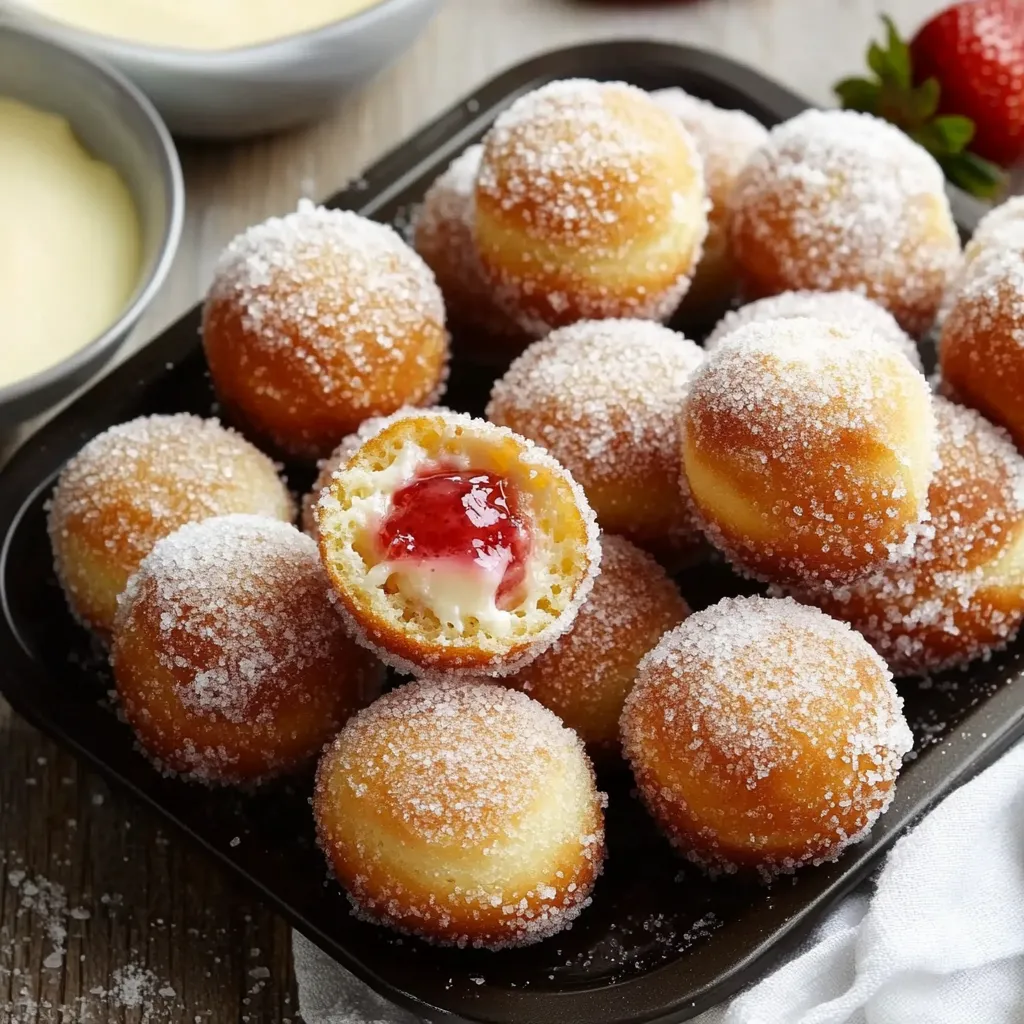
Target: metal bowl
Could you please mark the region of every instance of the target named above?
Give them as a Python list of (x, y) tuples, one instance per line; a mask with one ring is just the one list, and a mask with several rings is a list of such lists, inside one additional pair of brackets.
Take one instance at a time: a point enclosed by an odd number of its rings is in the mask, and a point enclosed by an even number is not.
[(32, 376), (0, 388), (0, 428), (13, 426), (45, 410), (85, 383), (112, 358), (131, 331), (165, 279), (180, 238), (184, 209), (184, 190), (180, 165), (171, 138), (153, 107), (137, 89), (114, 70), (34, 34), (0, 24), (0, 94), (67, 118), (82, 145), (94, 156), (114, 167), (124, 180), (134, 200), (142, 236), (142, 263), (135, 291), (114, 323), (64, 360)]
[(121, 70), (148, 94), (174, 133), (192, 137), (234, 138), (271, 132), (311, 120), (327, 112), (343, 90), (366, 79), (393, 61), (418, 36), (438, 7), (441, 0), (382, 0), (367, 10), (317, 29), (259, 45), (231, 50), (205, 51), (155, 47), (91, 33), (35, 13), (24, 0), (8, 5), (8, 16), (77, 48), (95, 54)]

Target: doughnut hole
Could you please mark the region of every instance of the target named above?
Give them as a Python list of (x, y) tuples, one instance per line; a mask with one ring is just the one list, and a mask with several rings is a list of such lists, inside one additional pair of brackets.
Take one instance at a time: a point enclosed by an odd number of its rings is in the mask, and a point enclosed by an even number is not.
[(850, 581), (909, 551), (925, 516), (935, 460), (936, 428), (928, 384), (903, 355), (871, 334), (834, 327), (813, 320), (797, 318), (741, 327), (697, 370), (691, 381), (682, 417), (683, 459), (688, 486), (709, 539), (743, 572), (766, 581), (835, 584)]
[(1007, 429), (1019, 447), (1024, 447), (1024, 346), (1019, 342), (1024, 325), (1024, 252), (1007, 249), (978, 259), (967, 276), (943, 325), (939, 346), (940, 367), (944, 390), (959, 401), (976, 409), (989, 419)]
[(448, 317), (458, 338), (465, 336), (475, 354), (491, 345), (500, 352), (515, 351), (526, 343), (524, 332), (495, 302), (492, 288), (485, 278), (475, 246), (473, 231), (475, 186), (483, 151), (483, 146), (473, 145), (459, 155), (428, 189), (415, 217), (413, 243), (415, 249), (433, 271), (444, 298)]
[(448, 342), (442, 297), (429, 267), (391, 228), (346, 211), (328, 210), (304, 201), (295, 213), (254, 226), (235, 238), (220, 257), (203, 311), (203, 345), (217, 395), (232, 419), (279, 451), (295, 458), (324, 458), (366, 418), (390, 414), (405, 405), (431, 404), (441, 391), (447, 374)]
[(703, 161), (705, 184), (710, 204), (708, 233), (703, 248), (703, 253), (691, 286), (684, 299), (683, 308), (688, 312), (705, 313), (719, 308), (730, 300), (735, 290), (737, 274), (731, 250), (730, 231), (731, 212), (730, 199), (737, 180), (751, 154), (767, 140), (768, 132), (762, 124), (744, 111), (723, 109), (709, 102), (690, 95), (680, 88), (669, 88), (652, 92), (652, 98), (679, 120), (690, 134)]
[(674, 583), (650, 556), (619, 536), (602, 535), (602, 568), (588, 600), (584, 603), (571, 630), (526, 667), (500, 681), (522, 691), (551, 710), (582, 739), (593, 756), (605, 758), (620, 752), (619, 720), (625, 699), (634, 684), (637, 666), (643, 656), (654, 647), (662, 635), (683, 621), (690, 612)]
[(295, 513), (293, 502), (272, 461), (237, 434), (221, 426), (216, 420), (180, 414), (143, 417), (111, 428), (91, 440), (62, 468), (48, 512), (48, 528), (57, 576), (74, 616), (106, 641), (113, 627), (119, 593), (156, 542), (181, 526), (213, 516), (240, 513), (263, 515), (291, 522)]
[[(581, 488), (555, 459), (527, 439), (487, 422), (451, 412), (400, 417), (363, 444), (320, 496), (315, 511), (323, 561), (354, 636), (398, 671), (419, 675), (507, 674), (526, 664), (569, 629), (590, 590), (601, 559), (596, 520)], [(404, 563), (381, 548), (379, 533), (402, 491), (440, 469), (490, 477), (513, 497), (528, 536), (520, 585), (502, 602), (501, 589), (509, 563), (488, 556), (482, 546), (477, 555), (453, 563), (430, 556)], [(460, 530), (487, 519), (495, 510), (481, 510), (482, 521), (460, 504), (457, 509)]]
[(328, 596), (329, 588), (314, 542), (289, 524), (256, 516), (232, 515), (187, 525), (159, 542), (130, 581), (119, 606), (110, 658), (121, 706), (144, 751), (163, 771), (210, 784), (253, 783), (298, 769), (315, 756), (354, 711), (368, 703), (380, 691), (381, 671), (374, 659), (349, 640)]
[(675, 847), (714, 874), (756, 869), (766, 880), (804, 864), (835, 859), (846, 846), (861, 839), (890, 804), (903, 755), (912, 748), (912, 736), (902, 713), (902, 703), (883, 661), (857, 632), (819, 611), (787, 599), (730, 598), (692, 616), (667, 635), (641, 663), (635, 687), (627, 699), (621, 722), (625, 755), (631, 763), (642, 800)]
[(390, 693), (353, 718), (324, 753), (317, 774), (314, 803), (319, 842), (359, 916), (440, 944), (498, 949), (535, 943), (561, 931), (587, 906), (604, 857), (603, 795), (597, 792), (592, 768), (577, 737), (546, 709), (520, 693), (482, 682), (412, 683)]
[(859, 291), (889, 310), (908, 334), (921, 335), (933, 324), (944, 294), (958, 268), (961, 258), (959, 237), (944, 189), (944, 175), (934, 159), (900, 130), (873, 116), (850, 111), (807, 111), (773, 129), (766, 144), (755, 153), (740, 176), (733, 196), (732, 243), (744, 293), (750, 300), (792, 290)]
[(482, 266), (499, 302), (533, 337), (578, 320), (629, 317), (665, 320), (676, 310), (699, 261), (707, 226), (706, 200), (700, 156), (685, 128), (643, 91), (624, 84), (573, 80), (552, 83), (524, 96), (498, 118), (486, 138), (475, 194), (474, 238)]
[(699, 548), (699, 535), (690, 501), (680, 487), (681, 471), (679, 421), (686, 384), (703, 359), (702, 349), (681, 335), (658, 324), (639, 320), (586, 321), (561, 329), (529, 347), (493, 387), (487, 417), (533, 440), (553, 454), (583, 487), (603, 530), (623, 535), (672, 565), (689, 561)]

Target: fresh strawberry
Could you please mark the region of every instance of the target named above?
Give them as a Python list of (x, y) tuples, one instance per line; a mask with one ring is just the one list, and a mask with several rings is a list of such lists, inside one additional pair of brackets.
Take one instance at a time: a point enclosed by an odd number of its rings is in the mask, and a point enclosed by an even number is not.
[(941, 88), (940, 110), (969, 117), (977, 129), (971, 147), (976, 153), (1005, 167), (1011, 166), (1024, 156), (1024, 0), (968, 0), (950, 7), (925, 24), (910, 43), (915, 81), (920, 82), (932, 77), (939, 81)]
[[(985, 10), (1014, 8), (1020, 22), (1024, 0), (967, 0), (929, 22), (910, 46), (902, 39), (891, 20), (883, 17), (887, 38), (884, 44), (871, 42), (867, 59), (873, 76), (846, 78), (834, 87), (843, 108), (865, 111), (895, 123), (936, 158), (949, 180), (971, 194), (988, 199), (998, 195), (1005, 186), (1005, 177), (998, 167), (986, 159), (975, 142), (983, 127), (989, 137), (1009, 128), (995, 129), (993, 115), (976, 125), (974, 118), (981, 116), (976, 109), (965, 110), (955, 102), (965, 82), (975, 80), (969, 61), (943, 53), (932, 28), (963, 8)], [(1009, 126), (1012, 111), (1019, 144), (1022, 139), (1024, 79), (1017, 73), (1013, 97), (1004, 99), (998, 108), (1003, 114), (1003, 123)], [(1009, 54), (1013, 48), (1005, 43), (1000, 53)], [(1005, 137), (1002, 155), (1010, 150)], [(936, 65), (927, 62), (936, 58)]]

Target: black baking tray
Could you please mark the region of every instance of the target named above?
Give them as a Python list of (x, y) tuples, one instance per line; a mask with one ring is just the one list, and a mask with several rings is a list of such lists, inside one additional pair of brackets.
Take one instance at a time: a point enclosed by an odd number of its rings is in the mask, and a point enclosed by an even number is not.
[[(636, 803), (623, 772), (600, 780), (610, 793), (608, 865), (589, 908), (570, 931), (529, 949), (495, 953), (437, 949), (356, 921), (314, 846), (306, 777), (250, 795), (210, 790), (164, 778), (148, 765), (104, 698), (110, 680), (84, 632), (71, 620), (53, 577), (43, 507), (58, 469), (85, 441), (110, 425), (141, 414), (187, 410), (208, 414), (214, 405), (198, 343), (199, 312), (195, 309), (57, 417), (23, 447), (0, 476), (0, 689), (17, 711), (192, 836), (324, 950), (387, 997), (429, 1019), (524, 1024), (617, 1024), (688, 1019), (730, 995), (799, 943), (820, 915), (866, 876), (878, 857), (926, 809), (993, 758), (1024, 731), (1024, 692), (1019, 681), (1021, 644), (964, 673), (901, 686), (918, 743), (901, 776), (894, 804), (867, 841), (848, 850), (837, 863), (782, 879), (769, 889), (725, 880), (713, 884), (675, 857)], [(758, 73), (715, 55), (660, 42), (612, 42), (548, 53), (503, 73), (370, 168), (359, 181), (329, 202), (378, 219), (402, 222), (434, 176), (517, 96), (552, 79), (568, 77), (627, 80), (647, 89), (676, 85), (723, 106), (744, 109), (769, 125), (793, 116), (808, 104)], [(447, 403), (479, 414), (496, 371), (459, 357), (454, 368)], [(697, 607), (744, 586), (720, 569), (681, 576), (683, 593)], [(978, 210), (958, 195), (955, 206), (963, 233), (973, 230)], [(291, 480), (298, 488), (309, 481), (309, 469), (291, 468)]]

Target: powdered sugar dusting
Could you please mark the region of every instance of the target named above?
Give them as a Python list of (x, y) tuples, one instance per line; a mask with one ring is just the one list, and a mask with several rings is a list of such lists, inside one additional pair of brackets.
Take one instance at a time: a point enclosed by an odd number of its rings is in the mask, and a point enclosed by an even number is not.
[[(239, 309), (248, 344), (271, 353), (285, 353), (301, 367), (321, 393), (333, 395), (360, 409), (371, 399), (368, 383), (385, 366), (400, 367), (411, 361), (425, 362), (425, 355), (407, 340), (428, 331), (444, 332), (445, 314), (441, 293), (429, 268), (392, 228), (344, 210), (331, 210), (302, 199), (296, 212), (267, 220), (246, 230), (229, 244), (218, 261), (206, 306), (206, 319), (219, 307)], [(275, 386), (269, 378), (262, 382), (263, 394), (276, 395)]]
[(830, 290), (857, 288), (892, 310), (906, 329), (918, 332), (928, 328), (960, 259), (959, 241), (945, 194), (942, 171), (934, 159), (895, 127), (873, 116), (856, 112), (810, 110), (772, 129), (768, 143), (754, 154), (740, 178), (734, 194), (733, 239), (741, 265), (756, 276), (762, 272), (753, 265), (768, 260), (783, 288)]
[[(1012, 555), (1024, 542), (1024, 462), (1007, 435), (975, 412), (937, 397), (934, 401), (939, 429), (939, 466), (930, 490), (930, 523), (908, 558), (860, 581), (827, 594), (810, 592), (798, 595), (853, 623), (897, 672), (911, 674), (937, 671), (984, 657), (1014, 638), (1024, 617), (1024, 585), (1019, 556)], [(993, 568), (1006, 556), (1015, 557), (1008, 569), (993, 576)]]
[(909, 551), (927, 511), (927, 483), (936, 460), (934, 420), (929, 417), (930, 394), (926, 380), (876, 334), (829, 325), (805, 317), (746, 324), (733, 332), (691, 379), (682, 423), (688, 447), (701, 451), (708, 460), (718, 449), (729, 462), (731, 476), (741, 475), (757, 493), (747, 493), (745, 502), (761, 501), (752, 514), (778, 523), (779, 536), (768, 541), (728, 535), (715, 516), (706, 517), (705, 532), (738, 566), (765, 578), (750, 561), (756, 551), (773, 558), (774, 571), (804, 579), (840, 580), (845, 573), (862, 574), (871, 563), (899, 557)]
[[(388, 884), (391, 851), (384, 844), (360, 851), (365, 860), (349, 891), (357, 911), (394, 926), (410, 919), (430, 937), (458, 945), (480, 945), (471, 934), (450, 934), (450, 904), (478, 905), (498, 915), (503, 939), (486, 943), (489, 949), (532, 943), (561, 930), (590, 903), (589, 893), (603, 857), (602, 796), (595, 791), (592, 770), (577, 736), (541, 705), (518, 692), (480, 682), (444, 683), (416, 682), (389, 693), (353, 718), (326, 752), (317, 779), (318, 820), (321, 843), (330, 856), (334, 839), (329, 817), (332, 786), (346, 792), (345, 803), (350, 808), (369, 800), (385, 828), (413, 850), (422, 845), (437, 849), (446, 861), (462, 865), (459, 855), (494, 859), (494, 880), (487, 870), (470, 889), (450, 891), (451, 880), (419, 878), (419, 884)], [(515, 851), (538, 845), (562, 852), (539, 860), (538, 869), (544, 872), (526, 892), (500, 879), (519, 875), (521, 867), (501, 869), (509, 862), (532, 855)], [(534, 834), (541, 827), (557, 829), (553, 836)], [(557, 814), (540, 810), (554, 800)], [(587, 832), (575, 832), (586, 821)]]
[(414, 219), (412, 244), (433, 270), (444, 295), (449, 315), (465, 328), (479, 327), (492, 336), (520, 337), (522, 332), (494, 302), (491, 288), (485, 278), (473, 237), (474, 201), (476, 181), (483, 153), (482, 145), (472, 145), (459, 155), (428, 189)]
[(618, 748), (618, 718), (623, 700), (633, 684), (638, 662), (663, 634), (683, 620), (690, 611), (675, 585), (654, 559), (622, 537), (603, 533), (601, 571), (571, 630), (549, 649), (515, 675), (503, 678), (504, 684), (516, 687), (550, 708), (579, 733), (585, 742), (606, 751)]
[(762, 323), (777, 319), (811, 318), (832, 324), (858, 330), (868, 330), (885, 340), (889, 341), (905, 355), (918, 370), (922, 369), (921, 357), (917, 345), (886, 309), (859, 293), (848, 291), (819, 292), (815, 291), (786, 292), (749, 303), (726, 314), (703, 343), (708, 351), (713, 351), (735, 330), (750, 323)]
[[(645, 92), (629, 85), (576, 79), (554, 82), (525, 95), (498, 117), (484, 142), (484, 154), (477, 181), (477, 210), (494, 209), (535, 250), (511, 270), (502, 266), (502, 258), (477, 231), (478, 249), (500, 305), (510, 310), (529, 332), (540, 335), (551, 325), (566, 323), (565, 310), (577, 310), (576, 318), (630, 315), (665, 320), (679, 304), (700, 254), (707, 228), (702, 166), (695, 144), (679, 121), (667, 115)], [(613, 266), (628, 286), (609, 285)], [(630, 283), (639, 270), (651, 286)]]
[[(241, 724), (272, 724), (293, 683), (332, 654), (343, 632), (328, 596), (329, 585), (314, 542), (291, 525), (255, 516), (231, 515), (188, 525), (158, 543), (131, 579), (119, 603), (112, 659), (117, 673), (119, 661), (135, 630), (159, 630), (152, 657), (175, 679), (177, 696), (184, 708), (213, 721)], [(178, 754), (196, 779), (218, 781), (233, 763), (230, 749), (202, 748), (186, 737)], [(269, 765), (274, 768), (274, 751), (266, 750)]]
[[(686, 383), (703, 360), (701, 348), (683, 336), (660, 325), (644, 320), (584, 321), (558, 330), (528, 348), (493, 387), (486, 413), (491, 421), (508, 425), (550, 450), (588, 492), (620, 486), (628, 490), (649, 481), (676, 481), (681, 477), (679, 423)], [(682, 494), (670, 493), (663, 520), (679, 539), (693, 534), (692, 516)], [(624, 524), (603, 521), (608, 528), (626, 529)]]
[(73, 608), (78, 589), (77, 568), (67, 562), (69, 535), (85, 536), (87, 545), (104, 549), (114, 566), (130, 574), (157, 540), (184, 524), (227, 513), (244, 512), (291, 520), (295, 508), (273, 462), (236, 433), (217, 421), (184, 414), (144, 416), (110, 428), (91, 440), (65, 466), (58, 480), (47, 521), (58, 576), (67, 587)]
[[(803, 861), (833, 859), (846, 845), (859, 839), (889, 804), (903, 755), (912, 748), (912, 736), (902, 713), (902, 703), (883, 661), (851, 627), (790, 599), (730, 598), (695, 614), (664, 637), (641, 663), (636, 686), (627, 700), (623, 720), (625, 750), (635, 769), (646, 765), (649, 738), (642, 722), (658, 730), (659, 739), (672, 734), (689, 745), (687, 758), (693, 770), (709, 773), (708, 784), (738, 776), (751, 793), (750, 810), (735, 810), (738, 815), (749, 814), (753, 834), (774, 800), (786, 799), (772, 790), (772, 776), (783, 771), (802, 777), (805, 744), (820, 752), (814, 755), (846, 766), (846, 792), (817, 792), (811, 775), (789, 799), (821, 803), (821, 830), (808, 845), (807, 856), (779, 859), (767, 853), (760, 866), (767, 875), (792, 869)], [(720, 870), (732, 869), (726, 850), (708, 857), (705, 849), (716, 850), (717, 833), (709, 823), (699, 829), (705, 859)], [(835, 807), (842, 807), (844, 821), (852, 817), (861, 825), (855, 833), (846, 833), (830, 815)], [(668, 791), (659, 797), (686, 814), (686, 803)], [(764, 805), (753, 800), (760, 791), (764, 794)]]

